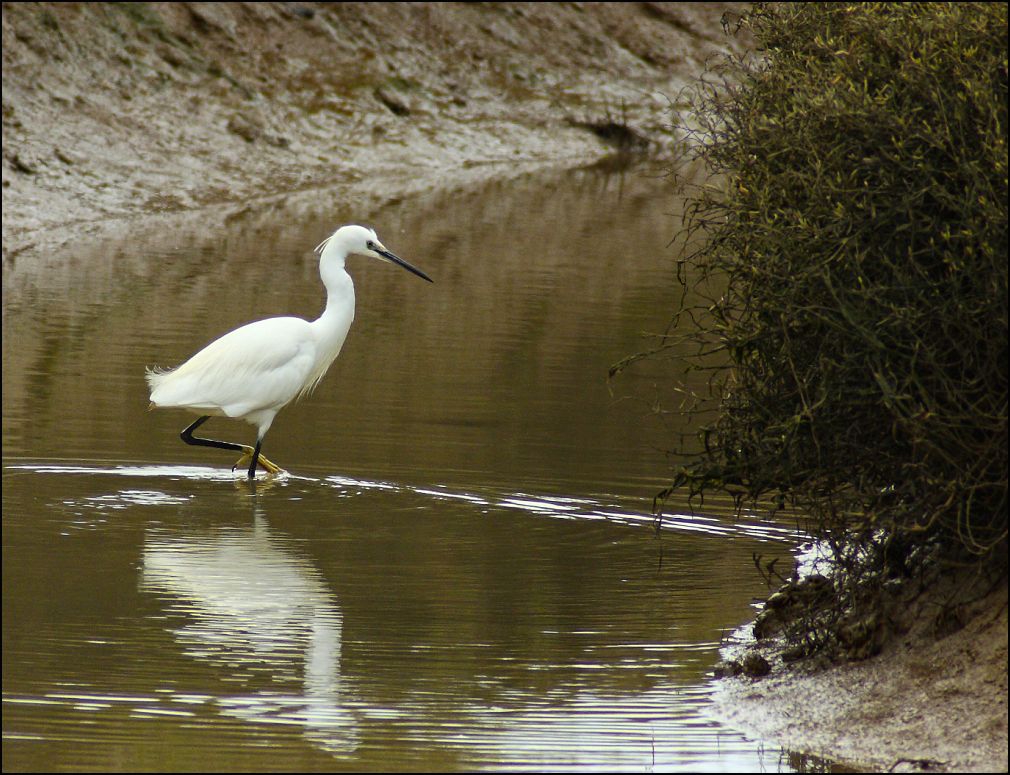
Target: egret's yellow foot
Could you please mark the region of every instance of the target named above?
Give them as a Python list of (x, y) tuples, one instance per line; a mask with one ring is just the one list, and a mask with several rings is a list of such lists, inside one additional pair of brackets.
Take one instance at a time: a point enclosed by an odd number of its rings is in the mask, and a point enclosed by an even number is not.
[[(255, 450), (252, 446), (242, 445), (243, 456), (233, 465), (233, 471), (242, 468), (248, 468)], [(271, 474), (275, 474), (286, 473), (284, 469), (280, 468), (261, 453), (260, 454), (256, 465)]]

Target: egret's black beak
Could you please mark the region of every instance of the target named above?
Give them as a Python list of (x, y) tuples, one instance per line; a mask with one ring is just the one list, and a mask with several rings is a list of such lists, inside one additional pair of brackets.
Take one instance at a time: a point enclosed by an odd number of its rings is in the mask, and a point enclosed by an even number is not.
[(389, 251), (385, 249), (376, 248), (375, 250), (381, 257), (390, 262), (398, 265), (427, 281), (433, 283), (432, 279), (422, 271)]

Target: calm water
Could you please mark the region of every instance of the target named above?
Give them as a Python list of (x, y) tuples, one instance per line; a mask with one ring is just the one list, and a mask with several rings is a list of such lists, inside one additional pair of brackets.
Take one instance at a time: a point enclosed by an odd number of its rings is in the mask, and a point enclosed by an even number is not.
[[(45, 255), (20, 254), (3, 272), (3, 765), (5, 770), (459, 770), (463, 769), (788, 770), (805, 764), (718, 725), (706, 713), (719, 640), (752, 615), (751, 599), (765, 593), (751, 554), (789, 559), (789, 526), (736, 515), (725, 504), (673, 509), (658, 539), (649, 514), (652, 494), (666, 481), (665, 449), (683, 420), (651, 412), (655, 399), (668, 399), (669, 363), (646, 364), (607, 390), (607, 366), (649, 344), (642, 334), (662, 330), (674, 303), (675, 208), (664, 182), (640, 172), (583, 171), (534, 175), (370, 204), (364, 212), (324, 196), (134, 230), (134, 234)], [(379, 261), (351, 259), (359, 310), (343, 352), (315, 395), (279, 415), (263, 447), (291, 476), (249, 483), (231, 472), (231, 453), (184, 446), (176, 435), (191, 418), (181, 411), (148, 412), (144, 365), (175, 365), (212, 338), (243, 322), (276, 314), (318, 315), (323, 299), (312, 249), (336, 224), (370, 222), (389, 247), (436, 278), (433, 286)], [(252, 426), (215, 418), (206, 427), (208, 436), (252, 442)]]

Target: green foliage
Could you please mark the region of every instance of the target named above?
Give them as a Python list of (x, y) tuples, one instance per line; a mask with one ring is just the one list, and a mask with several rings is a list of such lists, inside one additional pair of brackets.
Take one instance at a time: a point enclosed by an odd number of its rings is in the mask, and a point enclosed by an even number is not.
[(695, 196), (688, 221), (708, 239), (686, 262), (709, 279), (719, 277), (723, 292), (703, 310), (702, 353), (727, 355), (711, 383), (720, 403), (719, 418), (704, 431), (705, 452), (688, 460), (665, 495), (683, 486), (695, 494), (722, 488), (756, 501), (772, 496), (814, 518), (817, 535), (869, 549), (894, 573), (916, 546), (931, 545), (946, 559), (973, 557), (1007, 567), (1007, 7), (1003, 4), (804, 3), (758, 6), (742, 21), (757, 42), (757, 55), (729, 63), (695, 95), (695, 147), (720, 182)]

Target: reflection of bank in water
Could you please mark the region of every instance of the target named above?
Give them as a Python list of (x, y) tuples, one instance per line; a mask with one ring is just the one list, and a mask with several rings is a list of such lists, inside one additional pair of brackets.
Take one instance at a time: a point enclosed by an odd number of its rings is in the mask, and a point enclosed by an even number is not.
[(277, 545), (264, 519), (257, 515), (252, 528), (210, 532), (201, 536), (168, 534), (162, 530), (151, 530), (145, 539), (141, 588), (164, 599), (171, 613), (185, 616), (189, 621), (172, 632), (188, 656), (226, 668), (252, 688), (250, 693), (216, 699), (223, 712), (250, 722), (299, 724), (308, 738), (328, 751), (351, 751), (357, 747), (356, 719), (346, 707), (345, 689), (341, 684), (340, 666), (342, 617), (336, 601), (309, 563)]

